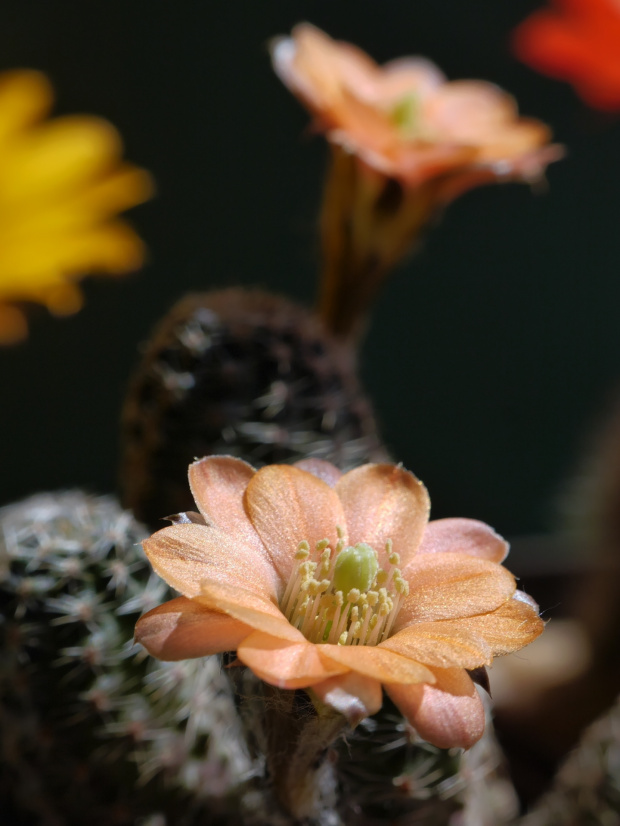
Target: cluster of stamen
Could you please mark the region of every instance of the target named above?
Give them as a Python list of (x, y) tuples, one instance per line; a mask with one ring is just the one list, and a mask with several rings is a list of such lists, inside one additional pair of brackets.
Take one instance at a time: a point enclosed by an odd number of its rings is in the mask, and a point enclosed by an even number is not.
[(377, 645), (389, 636), (402, 601), (408, 595), (409, 587), (399, 568), (400, 557), (393, 549), (391, 540), (387, 541), (385, 549), (388, 562), (387, 570), (380, 568), (376, 551), (366, 543), (345, 547), (342, 530), (337, 528), (339, 539), (334, 550), (327, 539), (317, 542), (313, 551), (306, 540), (299, 543), (295, 556), (298, 562), (280, 602), (280, 608), (290, 623), (301, 631), (310, 642), (346, 645)]

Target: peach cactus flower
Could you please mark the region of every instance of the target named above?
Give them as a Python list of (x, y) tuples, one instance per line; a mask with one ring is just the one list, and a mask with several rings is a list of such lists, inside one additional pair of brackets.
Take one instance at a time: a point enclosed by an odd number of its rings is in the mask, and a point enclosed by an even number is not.
[(472, 80), (448, 82), (442, 72), (430, 61), (417, 57), (399, 58), (379, 67), (364, 51), (348, 43), (335, 41), (314, 26), (304, 23), (295, 27), (291, 37), (275, 39), (272, 50), (274, 68), (281, 79), (313, 113), (317, 127), (326, 132), (328, 139), (356, 155), (371, 167), (410, 186), (418, 186), (431, 179), (442, 179), (438, 197), (445, 201), (476, 184), (498, 179), (536, 180), (541, 176), (548, 162), (557, 155), (557, 147), (549, 148), (550, 129), (540, 121), (519, 117), (516, 104), (512, 97), (491, 83)]
[(51, 85), (43, 74), (30, 70), (13, 70), (0, 75), (0, 345), (25, 339), (27, 332), (26, 316), (16, 302), (39, 302), (58, 315), (72, 314), (81, 308), (82, 294), (76, 282), (86, 274), (97, 272), (115, 275), (132, 271), (142, 266), (145, 250), (142, 241), (130, 226), (116, 217), (119, 212), (147, 200), (153, 193), (153, 182), (146, 171), (122, 162), (122, 142), (115, 128), (105, 120), (92, 116), (67, 116), (45, 120), (54, 100)]
[(338, 336), (355, 338), (363, 328), (364, 319), (381, 283), (439, 211), (463, 192), (483, 184), (504, 181), (538, 182), (548, 164), (563, 155), (561, 147), (550, 145), (550, 129), (538, 120), (519, 117), (514, 98), (489, 82), (470, 80), (448, 82), (440, 70), (428, 60), (417, 57), (400, 58), (379, 67), (367, 54), (351, 44), (336, 41), (306, 22), (295, 27), (291, 37), (276, 38), (271, 48), (275, 72), (312, 113), (317, 130), (324, 132), (332, 148), (333, 161), (325, 192), (321, 223), (324, 266), (318, 312), (329, 329)]
[(152, 655), (168, 661), (231, 651), (262, 680), (283, 689), (307, 689), (313, 698), (343, 714), (352, 725), (381, 709), (383, 688), (422, 737), (438, 747), (470, 747), (484, 732), (483, 704), (467, 671), (490, 664), (494, 656), (518, 650), (539, 635), (544, 627), (533, 600), (516, 589), (513, 576), (499, 564), (505, 557), (508, 545), (485, 524), (467, 519), (446, 519), (428, 523), (429, 501), (425, 487), (403, 467), (386, 464), (368, 464), (342, 475), (334, 466), (320, 460), (305, 460), (296, 466), (272, 465), (256, 471), (238, 458), (213, 456), (194, 462), (189, 469), (190, 486), (201, 514), (186, 514), (145, 541), (144, 548), (155, 571), (182, 595), (145, 614), (136, 625), (136, 638)]

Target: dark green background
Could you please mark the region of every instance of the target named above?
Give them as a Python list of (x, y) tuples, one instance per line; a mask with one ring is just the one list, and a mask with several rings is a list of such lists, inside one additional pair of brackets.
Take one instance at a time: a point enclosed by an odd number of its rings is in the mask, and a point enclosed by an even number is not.
[(39, 309), (31, 314), (31, 339), (22, 346), (0, 350), (0, 504), (39, 490), (82, 486), (101, 493), (116, 488), (117, 415), (139, 343), (173, 300), (187, 291), (237, 284), (255, 284), (311, 302), (315, 291), (316, 254), (315, 219), (326, 156), (323, 140), (303, 134), (309, 118), (271, 72), (265, 44), (303, 18), (364, 47), (380, 61), (412, 52), (430, 56), (452, 77), (479, 77), (495, 81), (518, 96), (522, 112), (547, 120), (570, 154), (549, 170), (549, 192), (534, 194), (525, 186), (491, 187), (472, 192), (453, 205), (417, 256), (400, 269), (380, 298), (363, 352), (363, 377), (394, 455), (428, 483), (437, 515), (476, 515), (509, 535), (549, 528), (560, 492), (579, 463), (585, 441), (613, 399), (620, 375), (620, 122), (586, 109), (569, 87), (533, 73), (510, 56), (508, 33), (537, 4), (515, 0), (381, 0), (315, 0), (92, 1), (4, 0), (0, 6), (0, 66), (33, 66), (49, 72), (58, 93), (58, 112), (92, 111), (108, 118), (123, 132), (129, 159), (152, 170), (158, 182), (158, 198), (130, 216), (151, 249), (151, 263), (142, 273), (124, 280), (92, 279), (85, 283), (87, 307), (75, 317), (58, 322)]

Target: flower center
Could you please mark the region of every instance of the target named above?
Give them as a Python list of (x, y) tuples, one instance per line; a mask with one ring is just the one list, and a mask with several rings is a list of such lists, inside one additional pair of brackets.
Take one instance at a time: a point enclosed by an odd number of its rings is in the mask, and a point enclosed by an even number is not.
[(298, 562), (280, 602), (280, 608), (290, 623), (301, 631), (310, 642), (346, 645), (376, 645), (388, 637), (402, 601), (410, 590), (399, 569), (400, 557), (392, 548), (392, 540), (386, 542), (386, 553), (389, 563), (386, 570), (379, 567), (377, 552), (366, 543), (345, 547), (341, 529), (337, 528), (339, 540), (334, 551), (327, 539), (317, 542), (313, 552), (306, 540), (299, 543), (295, 556)]
[(404, 138), (409, 139), (416, 137), (420, 124), (420, 104), (417, 95), (413, 92), (404, 96), (391, 106), (389, 113), (390, 119)]

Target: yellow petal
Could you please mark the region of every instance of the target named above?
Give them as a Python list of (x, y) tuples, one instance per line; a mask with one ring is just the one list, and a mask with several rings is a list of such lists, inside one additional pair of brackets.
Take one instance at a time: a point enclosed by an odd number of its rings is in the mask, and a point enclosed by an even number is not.
[(433, 669), (436, 680), (434, 685), (425, 684), (420, 686), (386, 685), (386, 692), (422, 738), (440, 748), (449, 748), (458, 747), (468, 749), (483, 736), (485, 724), (484, 707), (473, 683), (464, 670), (456, 669)]
[(337, 483), (336, 490), (342, 502), (346, 516), (350, 543), (367, 542), (380, 554), (380, 562), (384, 563), (383, 555), (386, 541), (392, 538), (394, 550), (401, 556), (401, 564), (405, 565), (417, 550), (427, 523), (430, 504), (426, 489), (415, 476), (401, 467), (388, 464), (367, 464), (345, 474)]
[(274, 638), (267, 634), (255, 632), (244, 640), (236, 651), (239, 659), (264, 681), (281, 688), (292, 689), (312, 686), (338, 674), (346, 673), (348, 669), (321, 657), (316, 646), (305, 640), (298, 642), (290, 642)]
[(16, 70), (0, 73), (0, 146), (20, 132), (43, 118), (51, 108), (53, 101), (53, 94), (51, 85), (43, 73), (31, 70)]
[(500, 563), (505, 559), (509, 548), (508, 543), (491, 528), (487, 525), (476, 520), (461, 518), (449, 518), (428, 522), (418, 553), (459, 553), (482, 558), (495, 562)]
[(24, 314), (17, 308), (4, 304), (0, 303), (0, 345), (5, 345), (17, 343), (23, 340), (27, 337), (28, 331), (27, 323)]
[(227, 615), (210, 611), (195, 601), (180, 596), (150, 611), (138, 620), (135, 631), (135, 640), (143, 645), (151, 655), (161, 660), (170, 661), (201, 657), (222, 652), (235, 650), (240, 642), (252, 632), (251, 628)]
[(289, 623), (276, 605), (262, 594), (236, 585), (208, 580), (204, 580), (201, 584), (201, 594), (195, 599), (201, 604), (208, 608), (225, 613), (245, 623), (258, 631), (264, 632), (277, 638), (297, 642), (305, 639), (301, 633)]
[(2, 183), (2, 202), (20, 203), (27, 200), (61, 196), (95, 180), (115, 167), (118, 163), (121, 151), (121, 141), (116, 129), (106, 121), (94, 117), (68, 116), (50, 121), (25, 134), (11, 146), (10, 150), (0, 154), (0, 179)]
[(249, 516), (283, 581), (288, 581), (294, 565), (299, 564), (293, 559), (300, 541), (307, 540), (312, 549), (317, 541), (328, 539), (333, 549), (338, 540), (336, 528), (340, 526), (346, 531), (345, 515), (336, 492), (325, 483), (312, 474), (292, 466), (272, 465), (260, 469), (251, 480), (246, 490), (245, 505)]
[(144, 550), (156, 573), (175, 589), (188, 597), (196, 597), (202, 593), (201, 582), (208, 580), (246, 589), (262, 595), (265, 599), (276, 601), (277, 581), (272, 565), (253, 546), (247, 547), (233, 535), (225, 534), (213, 527), (194, 524), (177, 524), (161, 530), (143, 542)]
[(13, 242), (13, 238), (4, 238), (0, 228), (0, 294), (16, 298), (32, 298), (38, 300), (42, 294), (38, 285), (48, 282), (54, 283), (69, 276), (97, 271), (118, 274), (135, 270), (142, 264), (144, 257), (144, 245), (132, 229), (121, 222), (110, 222), (87, 230), (67, 233), (52, 233), (38, 237), (36, 244), (25, 245), (22, 241)]
[(317, 646), (323, 656), (365, 676), (373, 678), (383, 683), (396, 683), (411, 684), (434, 681), (433, 673), (423, 665), (409, 658), (380, 647), (337, 645), (322, 644)]
[(379, 645), (381, 647), (409, 657), (429, 666), (444, 667), (459, 667), (470, 669), (491, 663), (493, 651), (481, 634), (477, 634), (468, 628), (460, 625), (468, 620), (447, 622), (432, 622), (416, 623), (403, 629)]
[(397, 631), (415, 622), (432, 621), (468, 617), (493, 611), (513, 596), (516, 587), (514, 577), (502, 566), (486, 560), (452, 553), (418, 555), (403, 569), (403, 575), (409, 583), (409, 594), (399, 612), (395, 625)]

